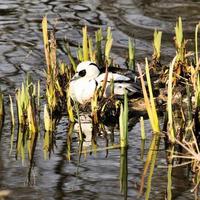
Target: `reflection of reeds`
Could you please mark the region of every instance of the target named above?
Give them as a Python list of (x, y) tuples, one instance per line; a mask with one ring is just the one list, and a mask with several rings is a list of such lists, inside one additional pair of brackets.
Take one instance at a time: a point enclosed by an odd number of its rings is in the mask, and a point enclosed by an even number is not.
[(4, 108), (4, 96), (0, 88), (0, 141), (1, 139), (1, 134), (3, 126), (5, 113)]
[[(186, 154), (184, 155), (180, 154), (180, 155), (177, 153), (172, 155), (172, 158), (181, 158), (185, 160), (189, 160), (191, 163), (191, 169), (194, 174), (194, 178), (193, 181), (195, 184), (195, 188), (194, 186), (193, 191), (195, 191), (195, 199), (198, 199), (198, 190), (200, 183), (200, 153), (199, 146), (197, 142), (196, 138), (192, 129), (192, 127), (191, 125), (188, 129), (188, 130), (191, 134), (191, 138), (189, 140), (186, 138), (183, 139), (181, 143), (178, 139), (175, 139), (175, 142), (183, 148), (186, 152)], [(188, 162), (185, 163), (188, 164)]]
[(0, 88), (0, 115), (1, 119), (3, 115), (4, 117), (4, 96)]
[(128, 156), (127, 147), (121, 147), (120, 150), (120, 190), (124, 195), (124, 199), (127, 199), (128, 187)]

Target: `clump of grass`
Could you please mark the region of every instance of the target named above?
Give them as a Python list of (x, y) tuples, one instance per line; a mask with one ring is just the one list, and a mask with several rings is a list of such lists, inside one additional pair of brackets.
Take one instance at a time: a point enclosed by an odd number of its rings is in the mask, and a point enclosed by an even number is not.
[[(57, 84), (57, 80), (58, 70), (56, 58), (56, 43), (55, 34), (53, 31), (49, 33), (48, 34), (47, 19), (48, 18), (44, 17), (42, 23), (43, 36), (44, 46), (45, 55), (47, 68), (46, 71), (46, 82), (47, 86), (46, 89), (46, 93), (47, 101), (49, 106), (52, 111), (56, 109), (57, 103), (58, 105), (57, 98), (56, 94), (57, 92), (57, 86), (59, 87)], [(49, 39), (49, 35), (50, 33), (50, 37)]]
[(173, 79), (174, 79), (173, 82), (176, 83), (182, 78), (180, 77), (185, 77), (185, 78), (189, 77), (190, 73), (190, 69), (188, 65), (187, 56), (188, 56), (186, 53), (186, 48), (187, 40), (184, 39), (182, 23), (182, 20), (180, 16), (178, 19), (178, 22), (176, 23), (175, 32), (175, 38), (176, 56), (176, 61), (173, 72), (174, 72)]
[[(36, 95), (36, 85), (34, 85), (30, 79), (30, 76), (28, 76), (24, 83), (23, 82), (21, 88), (18, 89), (16, 93), (17, 107), (19, 124), (23, 126), (24, 126), (27, 124), (28, 124), (29, 130), (32, 132), (36, 132), (37, 130), (36, 119), (36, 115), (37, 111), (36, 108), (36, 104), (35, 100), (37, 96)], [(11, 110), (12, 116), (12, 120), (13, 118), (13, 113)], [(12, 105), (12, 99), (10, 102), (11, 102)], [(14, 125), (14, 121), (13, 119), (13, 123)]]
[[(32, 83), (30, 76), (28, 74), (27, 78), (22, 84), (21, 88), (18, 88), (16, 93), (17, 109), (18, 120), (19, 126), (17, 136), (17, 155), (20, 155), (23, 163), (25, 159), (25, 155), (26, 149), (28, 152), (28, 156), (29, 160), (32, 160), (36, 143), (37, 136), (38, 131), (37, 114), (38, 111), (36, 105), (36, 100), (37, 96), (36, 91), (36, 85)], [(10, 103), (11, 117), (12, 125), (14, 128), (15, 124), (13, 106), (13, 104), (11, 96), (10, 97)], [(13, 132), (11, 136), (13, 139)], [(11, 143), (11, 147), (12, 149), (12, 145)]]

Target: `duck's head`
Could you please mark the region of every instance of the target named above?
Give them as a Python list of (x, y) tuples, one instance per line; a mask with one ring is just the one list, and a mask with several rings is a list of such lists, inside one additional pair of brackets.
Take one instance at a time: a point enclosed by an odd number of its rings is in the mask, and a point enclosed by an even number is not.
[(100, 74), (100, 71), (98, 67), (94, 62), (89, 61), (86, 61), (82, 62), (78, 64), (76, 72), (72, 79), (73, 80), (71, 81), (76, 80), (81, 78), (89, 80), (94, 79)]

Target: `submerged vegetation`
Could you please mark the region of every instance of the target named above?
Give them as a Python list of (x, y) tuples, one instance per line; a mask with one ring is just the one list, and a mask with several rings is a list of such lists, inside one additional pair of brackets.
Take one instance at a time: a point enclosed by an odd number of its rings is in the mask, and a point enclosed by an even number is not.
[[(59, 61), (57, 57), (57, 47), (56, 43), (55, 30), (48, 31), (47, 17), (43, 18), (42, 25), (45, 57), (46, 63), (45, 76), (46, 74), (46, 89), (45, 100), (41, 102), (40, 81), (35, 85), (28, 74), (22, 85), (16, 91), (15, 97), (8, 96), (10, 100), (11, 132), (11, 152), (13, 148), (15, 126), (17, 127), (16, 146), (16, 157), (21, 157), (23, 164), (27, 155), (30, 162), (30, 167), (29, 174), (30, 176), (34, 157), (34, 152), (40, 131), (41, 113), (42, 113), (44, 131), (43, 144), (44, 155), (45, 159), (49, 158), (54, 147), (56, 128), (61, 118), (67, 115), (66, 124), (68, 124), (66, 157), (69, 161), (74, 154), (71, 152), (72, 138), (74, 126), (78, 124), (78, 153), (79, 162), (82, 154), (86, 155), (90, 153), (112, 149), (120, 149), (120, 187), (126, 199), (127, 195), (127, 177), (128, 171), (127, 162), (127, 148), (132, 145), (128, 142), (129, 118), (135, 112), (134, 105), (141, 101), (146, 105), (141, 111), (137, 111), (137, 117), (141, 124), (141, 137), (143, 142), (146, 138), (144, 127), (144, 118), (149, 118), (152, 130), (152, 140), (147, 154), (143, 172), (141, 176), (140, 191), (139, 191), (142, 196), (145, 188), (145, 199), (150, 199), (151, 184), (159, 150), (160, 139), (164, 139), (166, 152), (166, 167), (168, 171), (166, 194), (165, 198), (169, 200), (173, 198), (172, 187), (172, 176), (173, 168), (186, 165), (189, 167), (194, 185), (193, 190), (197, 200), (199, 195), (198, 191), (200, 182), (200, 153), (199, 149), (200, 133), (200, 70), (198, 52), (198, 37), (199, 23), (196, 27), (195, 32), (195, 56), (187, 51), (187, 41), (184, 37), (181, 17), (179, 18), (175, 28), (175, 42), (176, 54), (171, 63), (167, 66), (162, 65), (161, 60), (161, 46), (162, 32), (155, 30), (153, 44), (153, 53), (151, 61), (145, 58), (145, 65), (136, 65), (135, 50), (135, 45), (132, 39), (128, 39), (128, 57), (125, 62), (127, 69), (138, 75), (137, 79), (141, 82), (141, 89), (143, 94), (143, 98), (129, 98), (126, 91), (122, 100), (118, 100), (113, 94), (114, 82), (111, 83), (111, 96), (105, 99), (104, 96), (108, 74), (109, 67), (119, 67), (110, 56), (113, 40), (111, 29), (109, 26), (105, 37), (100, 29), (95, 32), (95, 39), (90, 37), (86, 26), (82, 28), (83, 37), (82, 44), (77, 47), (77, 57), (73, 56), (69, 44), (65, 44), (65, 50), (68, 58), (69, 64), (64, 63)], [(84, 105), (80, 105), (71, 99), (69, 93), (69, 83), (76, 70), (78, 62), (90, 60), (97, 64), (106, 68), (106, 75), (101, 88), (96, 90), (91, 100)], [(100, 148), (97, 145), (97, 136), (101, 135), (106, 138), (107, 134), (105, 124), (110, 122), (119, 124), (120, 133), (119, 142), (106, 142), (106, 147)], [(86, 141), (87, 137), (84, 132), (81, 120), (83, 111), (87, 111), (90, 115), (92, 124), (92, 132), (89, 146), (84, 145)], [(2, 129), (4, 117), (4, 96), (0, 90), (0, 135)], [(16, 105), (17, 113), (13, 112)], [(16, 114), (18, 121), (15, 121)], [(147, 184), (145, 181), (147, 175)]]

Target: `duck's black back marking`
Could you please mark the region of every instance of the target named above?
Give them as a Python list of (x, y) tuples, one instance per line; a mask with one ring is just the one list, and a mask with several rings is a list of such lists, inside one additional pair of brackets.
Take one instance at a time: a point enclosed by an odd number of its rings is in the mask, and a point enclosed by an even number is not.
[(97, 67), (99, 70), (99, 67), (94, 63), (92, 62), (88, 65), (93, 65)]
[[(135, 82), (135, 78), (136, 76), (134, 72), (135, 71), (133, 71), (129, 69), (114, 67), (110, 66), (109, 68), (108, 66), (108, 72), (110, 72), (118, 74), (123, 75), (129, 78), (133, 81)], [(100, 68), (99, 71), (100, 69), (100, 73), (105, 73), (105, 69), (107, 68)]]
[(85, 69), (80, 71), (78, 72), (80, 73), (78, 73), (80, 77), (84, 77), (86, 74), (86, 70)]

